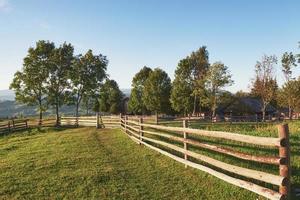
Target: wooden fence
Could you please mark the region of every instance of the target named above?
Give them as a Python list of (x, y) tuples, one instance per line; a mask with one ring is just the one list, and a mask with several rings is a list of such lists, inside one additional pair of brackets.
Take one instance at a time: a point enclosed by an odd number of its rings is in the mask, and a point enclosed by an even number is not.
[[(121, 118), (121, 126), (124, 131), (131, 139), (140, 144), (144, 145), (188, 166), (199, 169), (227, 182), (240, 187), (251, 191), (272, 200), (288, 199), (290, 187), (290, 156), (289, 133), (287, 125), (278, 125), (278, 138), (252, 136), (218, 131), (210, 131), (188, 128), (187, 125), (187, 120), (183, 120), (183, 127), (171, 127), (146, 123), (140, 117), (139, 121), (129, 119), (127, 116)], [(261, 171), (246, 168), (226, 163), (202, 154), (197, 153), (189, 149), (189, 146), (197, 147), (237, 158), (243, 160), (252, 161), (258, 163), (262, 163), (279, 166), (279, 173), (277, 175)], [(244, 153), (212, 144), (204, 143), (194, 137), (194, 136), (219, 139), (238, 142), (244, 145), (256, 145), (258, 149), (260, 147), (278, 148), (278, 156), (263, 156)], [(279, 190), (275, 191), (261, 185), (265, 183), (278, 186)], [(206, 164), (203, 165), (193, 161), (194, 159)], [(183, 146), (179, 146), (173, 143), (180, 142)], [(178, 153), (182, 155), (182, 157), (178, 156)], [(176, 135), (171, 133), (177, 133)], [(164, 150), (168, 149), (172, 151)], [(212, 168), (206, 165), (212, 166)]]
[(60, 125), (63, 126), (89, 126), (99, 128), (120, 128), (120, 116), (115, 116), (117, 115), (111, 116), (105, 116), (95, 115), (97, 116), (93, 116), (73, 117), (61, 117), (60, 120)]
[(22, 120), (11, 120), (3, 122), (0, 123), (0, 134), (13, 132), (14, 131), (26, 129), (28, 128), (28, 120), (26, 119)]

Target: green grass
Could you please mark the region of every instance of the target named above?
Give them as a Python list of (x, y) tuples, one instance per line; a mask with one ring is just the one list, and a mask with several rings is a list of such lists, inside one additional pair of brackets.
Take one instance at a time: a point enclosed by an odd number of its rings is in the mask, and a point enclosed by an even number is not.
[(136, 144), (119, 130), (97, 130), (93, 128), (80, 128), (76, 129), (50, 129), (26, 131), (0, 137), (0, 199), (206, 199), (218, 200), (239, 199), (264, 199), (251, 192), (233, 186), (196, 169), (189, 168), (185, 169), (183, 165), (146, 147)]

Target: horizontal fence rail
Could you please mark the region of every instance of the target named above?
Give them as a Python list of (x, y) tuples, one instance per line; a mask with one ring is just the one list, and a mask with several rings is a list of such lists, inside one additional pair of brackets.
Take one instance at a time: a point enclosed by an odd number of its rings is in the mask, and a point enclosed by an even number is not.
[[(234, 185), (244, 188), (272, 200), (289, 199), (290, 181), (290, 163), (289, 134), (287, 125), (279, 125), (278, 131), (279, 135), (277, 138), (252, 136), (218, 131), (210, 131), (187, 128), (187, 120), (183, 120), (183, 127), (175, 127), (158, 125), (145, 123), (142, 117), (139, 121), (128, 118), (128, 115), (120, 118), (121, 127), (130, 138), (137, 143), (142, 144), (188, 166), (199, 169), (219, 178)], [(229, 164), (191, 150), (188, 147), (197, 147), (237, 158), (239, 159), (279, 166), (279, 174), (275, 175), (270, 173)], [(280, 150), (278, 156), (267, 156), (255, 155), (248, 153), (243, 153), (227, 147), (218, 146), (215, 144), (208, 144), (189, 136), (219, 139), (241, 143), (243, 145), (255, 145), (258, 149), (261, 147), (276, 148)], [(257, 182), (271, 184), (279, 187), (279, 192), (260, 185)], [(182, 147), (170, 142), (170, 140), (183, 144)], [(191, 160), (195, 159), (205, 164), (200, 164)], [(165, 151), (166, 148), (173, 152)], [(236, 174), (233, 178), (230, 174)], [(178, 156), (179, 152), (183, 157)], [(162, 140), (163, 137), (168, 140)], [(176, 156), (173, 151), (177, 152)], [(252, 180), (256, 180), (254, 183)]]
[(4, 122), (0, 122), (0, 134), (14, 132), (14, 131), (23, 130), (28, 128), (28, 120), (26, 119), (22, 120), (21, 119), (17, 120), (11, 120)]

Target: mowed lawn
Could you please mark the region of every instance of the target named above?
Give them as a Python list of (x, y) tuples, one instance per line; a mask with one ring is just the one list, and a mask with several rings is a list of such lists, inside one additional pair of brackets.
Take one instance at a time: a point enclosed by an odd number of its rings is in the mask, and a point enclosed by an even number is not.
[(214, 200), (243, 199), (265, 199), (255, 194), (231, 185), (198, 170), (191, 168), (185, 169), (183, 165), (146, 147), (138, 145), (131, 140), (119, 129), (111, 130), (107, 129), (97, 130), (93, 128), (78, 128), (76, 129), (51, 129), (26, 131), (0, 137), (0, 199), (210, 199)]

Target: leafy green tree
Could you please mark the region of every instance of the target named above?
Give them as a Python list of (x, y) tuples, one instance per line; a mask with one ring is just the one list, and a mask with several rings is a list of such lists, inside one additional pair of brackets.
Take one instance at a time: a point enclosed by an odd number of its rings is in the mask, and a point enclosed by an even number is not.
[(76, 112), (76, 116), (78, 116), (79, 108), (81, 102), (83, 97), (88, 95), (97, 90), (101, 85), (101, 84), (106, 77), (106, 70), (108, 62), (105, 56), (101, 55), (93, 55), (92, 50), (88, 50), (86, 54), (82, 56), (82, 55), (77, 56), (73, 63), (72, 68), (70, 74), (72, 85), (72, 91), (75, 98)]
[(55, 107), (55, 111), (57, 120), (56, 123), (59, 124), (59, 110), (60, 106), (67, 102), (69, 99), (70, 92), (67, 91), (71, 89), (70, 84), (70, 73), (72, 69), (72, 63), (74, 59), (73, 53), (74, 49), (72, 45), (64, 43), (64, 44), (54, 50), (54, 52), (51, 58), (51, 63), (48, 68), (48, 76), (46, 85), (48, 100), (50, 104)]
[(148, 112), (147, 108), (142, 99), (143, 95), (143, 91), (145, 86), (145, 83), (149, 76), (152, 71), (152, 69), (145, 66), (144, 66), (134, 77), (132, 81), (132, 88), (130, 98), (128, 104), (129, 111), (133, 112), (135, 114), (144, 114)]
[(228, 67), (223, 64), (224, 63), (218, 62), (214, 62), (216, 63), (212, 64), (207, 74), (206, 80), (207, 78), (206, 87), (207, 92), (208, 96), (209, 102), (210, 107), (211, 105), (212, 117), (216, 117), (216, 110), (218, 105), (218, 101), (221, 94), (221, 89), (232, 84), (234, 82), (231, 78), (232, 76), (228, 70)]
[(12, 83), (10, 85), (10, 89), (14, 90), (16, 95), (16, 101), (29, 105), (34, 105), (38, 106), (39, 118), (39, 124), (41, 124), (43, 113), (47, 108), (48, 103), (45, 97), (47, 96), (47, 91), (45, 87), (46, 81), (48, 77), (47, 70), (51, 64), (50, 59), (52, 55), (55, 48), (55, 44), (48, 41), (44, 41), (42, 40), (37, 42), (35, 48), (29, 48), (27, 56), (24, 59), (23, 67), (21, 71), (17, 71), (14, 76)]
[[(295, 106), (295, 96), (299, 95), (295, 86), (297, 86), (297, 81), (293, 81), (291, 80), (295, 78), (292, 77), (292, 67), (295, 67), (296, 65), (296, 59), (292, 52), (288, 53), (289, 52), (285, 52), (283, 55), (281, 60), (282, 64), (282, 71), (284, 75), (285, 79), (285, 83), (280, 92), (281, 95), (283, 95), (284, 93), (285, 97), (284, 98), (280, 97), (279, 99), (281, 103), (282, 106), (288, 106), (289, 112), (289, 117), (291, 120), (292, 116), (293, 109)], [(298, 97), (299, 98), (300, 96), (298, 96)]]
[(276, 95), (276, 92), (278, 87), (274, 72), (275, 66), (277, 63), (277, 57), (273, 55), (270, 56), (264, 55), (261, 60), (262, 61), (257, 61), (257, 63), (255, 66), (255, 79), (254, 79), (251, 91), (252, 95), (253, 94), (261, 99), (262, 107), (262, 118), (264, 122), (265, 120), (266, 108), (270, 103), (271, 101), (275, 99)]
[(155, 114), (162, 113), (166, 113), (170, 112), (171, 109), (170, 102), (171, 82), (171, 81), (167, 73), (161, 69), (157, 68), (155, 68), (150, 74), (145, 83), (143, 90), (143, 94), (142, 98), (143, 102), (147, 109), (153, 112), (155, 112)]
[(292, 67), (295, 66), (296, 66), (296, 59), (292, 52), (288, 53), (289, 52), (285, 52), (283, 55), (281, 60), (282, 64), (282, 71), (284, 74), (286, 81), (287, 82), (291, 80), (292, 76)]
[(99, 99), (99, 110), (102, 112), (108, 112), (114, 114), (121, 113), (122, 109), (122, 102), (124, 95), (120, 89), (116, 81), (107, 79), (103, 85), (100, 90)]
[(175, 78), (172, 84), (171, 99), (170, 98), (172, 108), (176, 111), (179, 112), (183, 113), (185, 115), (190, 114), (193, 109), (193, 85), (191, 71), (191, 66), (188, 58), (185, 58), (180, 61), (175, 72)]
[(191, 66), (192, 74), (192, 78), (194, 86), (193, 93), (194, 98), (194, 102), (193, 115), (197, 112), (197, 105), (198, 105), (200, 109), (202, 104), (203, 105), (201, 98), (201, 97), (205, 95), (205, 84), (206, 76), (210, 66), (209, 61), (209, 54), (206, 46), (201, 46), (197, 51), (193, 52), (192, 53), (189, 57), (189, 62)]
[(289, 117), (291, 120), (293, 112), (300, 104), (300, 79), (297, 80), (291, 80), (285, 83), (278, 93), (278, 99), (279, 105), (283, 107), (288, 106), (289, 110)]

